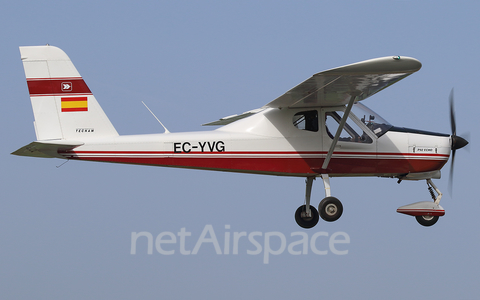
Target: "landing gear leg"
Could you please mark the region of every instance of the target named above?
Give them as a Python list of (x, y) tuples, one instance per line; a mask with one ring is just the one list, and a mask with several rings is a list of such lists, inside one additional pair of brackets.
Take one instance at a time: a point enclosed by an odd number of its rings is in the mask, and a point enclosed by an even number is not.
[(298, 225), (304, 228), (311, 228), (315, 226), (318, 222), (319, 216), (318, 212), (315, 207), (311, 206), (310, 204), (311, 188), (312, 190), (313, 180), (316, 178), (313, 176), (311, 177), (307, 177), (306, 182), (306, 191), (305, 202), (306, 204), (301, 206), (296, 210), (295, 215), (295, 219)]
[(321, 176), (323, 180), (325, 191), (325, 197), (330, 197), (331, 195), (330, 183), (329, 179), (329, 175), (327, 174), (322, 174)]
[[(434, 200), (435, 204), (439, 205), (441, 199), (443, 195), (430, 178), (426, 180), (427, 182), (428, 188), (433, 200)], [(437, 192), (438, 196), (435, 197), (435, 195), (432, 190), (432, 187)]]
[(341, 202), (336, 198), (331, 196), (330, 183), (328, 174), (321, 174), (324, 183), (326, 199), (325, 197), (320, 203), (318, 209), (321, 218), (326, 221), (331, 222), (338, 220), (341, 216), (343, 212), (343, 206)]

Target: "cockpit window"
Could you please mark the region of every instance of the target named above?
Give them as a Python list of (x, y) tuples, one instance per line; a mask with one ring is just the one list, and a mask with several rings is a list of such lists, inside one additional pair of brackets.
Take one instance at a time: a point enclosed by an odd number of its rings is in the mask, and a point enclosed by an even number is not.
[(318, 130), (318, 114), (316, 110), (311, 110), (313, 111), (307, 111), (296, 113), (293, 117), (293, 125), (299, 129), (304, 130), (317, 132)]
[[(340, 134), (339, 141), (349, 142), (366, 143), (373, 143), (372, 138), (361, 129), (352, 119), (348, 118), (343, 129)], [(337, 131), (342, 118), (345, 112), (342, 111), (332, 111), (326, 113), (325, 117), (326, 123), (326, 131), (329, 137), (333, 139)]]
[(352, 108), (352, 113), (366, 125), (373, 133), (379, 137), (386, 133), (393, 126), (379, 115), (364, 105), (360, 103), (355, 103)]

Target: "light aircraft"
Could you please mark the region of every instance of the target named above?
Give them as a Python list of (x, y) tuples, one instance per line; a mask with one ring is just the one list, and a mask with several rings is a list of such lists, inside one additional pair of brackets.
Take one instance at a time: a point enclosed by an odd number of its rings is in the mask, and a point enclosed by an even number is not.
[[(37, 140), (13, 152), (14, 155), (184, 168), (301, 177), (306, 177), (305, 202), (295, 212), (296, 223), (304, 228), (313, 228), (320, 218), (330, 222), (337, 220), (343, 213), (342, 203), (331, 194), (329, 177), (366, 176), (397, 178), (399, 182), (403, 180), (426, 180), (433, 201), (423, 201), (400, 207), (397, 212), (415, 216), (420, 225), (431, 226), (446, 213), (439, 203), (443, 195), (431, 180), (440, 178), (440, 170), (452, 154), (452, 171), (455, 151), (469, 143), (457, 135), (453, 104), (453, 93), (450, 97), (452, 134), (444, 134), (393, 126), (360, 102), (419, 70), (422, 64), (414, 58), (395, 56), (372, 59), (324, 71), (316, 74), (262, 107), (237, 115), (230, 116), (203, 125), (221, 125), (217, 129), (210, 131), (171, 133), (166, 129), (162, 134), (119, 135), (67, 55), (57, 47), (46, 45), (20, 48), (35, 120), (34, 124)], [(326, 195), (317, 208), (310, 205), (313, 180), (318, 177), (323, 180)]]

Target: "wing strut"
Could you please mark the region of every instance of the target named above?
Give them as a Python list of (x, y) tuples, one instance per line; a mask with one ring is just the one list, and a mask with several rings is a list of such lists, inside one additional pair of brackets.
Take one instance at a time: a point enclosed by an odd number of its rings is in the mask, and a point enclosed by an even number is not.
[(344, 127), (350, 113), (352, 107), (357, 97), (352, 95), (347, 106), (336, 133), (327, 155), (322, 166), (322, 168), (324, 171), (327, 167), (333, 154), (333, 152), (338, 141), (341, 133)]

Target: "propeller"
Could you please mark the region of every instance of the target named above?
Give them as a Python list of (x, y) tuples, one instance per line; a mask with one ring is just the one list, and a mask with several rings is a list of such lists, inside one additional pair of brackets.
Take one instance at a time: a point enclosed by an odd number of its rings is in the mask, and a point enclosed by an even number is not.
[(464, 147), (468, 144), (467, 140), (461, 137), (456, 135), (456, 122), (455, 117), (454, 96), (454, 92), (453, 87), (449, 96), (450, 110), (450, 119), (452, 135), (451, 136), (451, 148), (452, 152), (451, 159), (451, 163), (449, 181), (449, 187), (450, 193), (452, 190), (453, 182), (454, 166), (454, 162), (455, 158), (456, 150)]

